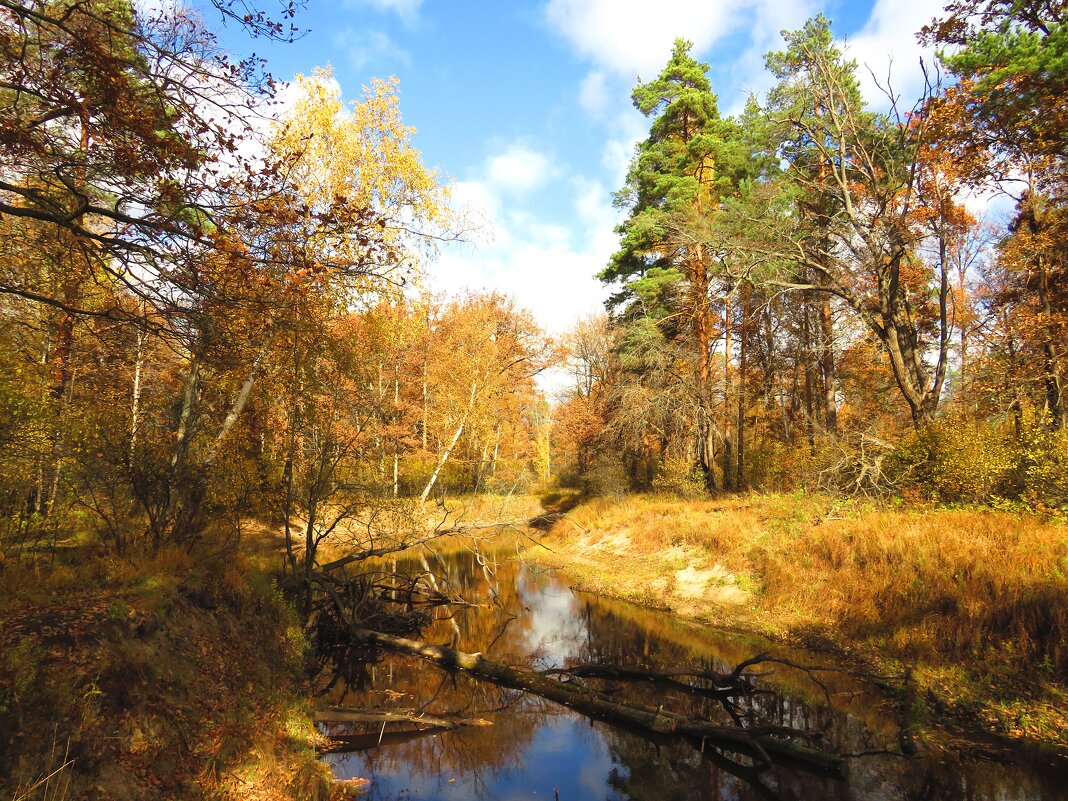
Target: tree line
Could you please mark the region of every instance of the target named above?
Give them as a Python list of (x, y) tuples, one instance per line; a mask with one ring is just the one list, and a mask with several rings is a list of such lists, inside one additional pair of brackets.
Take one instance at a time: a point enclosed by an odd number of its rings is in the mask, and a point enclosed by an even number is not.
[[(649, 134), (637, 147), (616, 205), (625, 212), (619, 248), (599, 276), (614, 289), (607, 316), (581, 322), (569, 335), (575, 381), (556, 414), (558, 458), (574, 482), (634, 487), (689, 486), (713, 490), (817, 486), (876, 494), (913, 493), (948, 501), (1022, 500), (1058, 508), (1068, 500), (1068, 459), (1065, 345), (1068, 341), (1068, 281), (1063, 254), (1066, 241), (1064, 3), (956, 2), (918, 35), (941, 48), (938, 62), (924, 67), (924, 92), (907, 106), (887, 79), (879, 109), (863, 100), (857, 66), (838, 45), (824, 16), (784, 35), (785, 47), (765, 58), (774, 83), (763, 102), (751, 99), (738, 117), (721, 117), (705, 65), (694, 60), (687, 41), (679, 39), (661, 75), (634, 88), (633, 103), (650, 121)], [(1006, 225), (976, 216), (964, 199), (982, 191), (1010, 197), (1015, 208)]]
[[(239, 534), (242, 516), (259, 515), (284, 523), (295, 567), (300, 544), (325, 537), (361, 498), (429, 498), (438, 491), (522, 487), (547, 471), (548, 414), (532, 380), (555, 356), (555, 349), (530, 316), (505, 297), (486, 293), (440, 300), (412, 288), (441, 243), (463, 235), (443, 181), (422, 163), (399, 112), (396, 81), (373, 81), (358, 101), (346, 106), (329, 71), (318, 70), (286, 87), (290, 105), (279, 110), (279, 88), (258, 59), (236, 60), (220, 47), (204, 17), (179, 4), (153, 9), (123, 0), (1, 1), (0, 6), (0, 469), (0, 551), (14, 554), (89, 528), (120, 552), (133, 545), (193, 544), (210, 528)], [(294, 5), (283, 7), (279, 20), (227, 0), (217, 0), (207, 9), (256, 37), (292, 40)]]

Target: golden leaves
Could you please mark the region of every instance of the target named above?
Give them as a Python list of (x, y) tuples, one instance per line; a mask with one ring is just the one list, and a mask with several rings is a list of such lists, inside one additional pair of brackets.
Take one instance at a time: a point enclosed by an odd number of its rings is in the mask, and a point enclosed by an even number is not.
[(284, 162), (292, 164), (292, 179), (309, 207), (322, 210), (341, 203), (372, 210), (385, 219), (387, 243), (413, 245), (433, 237), (449, 224), (448, 192), (436, 172), (423, 166), (420, 153), (410, 144), (415, 128), (404, 124), (400, 110), (397, 78), (375, 79), (364, 90), (362, 99), (347, 106), (343, 103), (340, 88), (330, 69), (318, 67), (310, 76), (298, 75), (296, 81), (299, 98), (275, 131), (272, 148)]

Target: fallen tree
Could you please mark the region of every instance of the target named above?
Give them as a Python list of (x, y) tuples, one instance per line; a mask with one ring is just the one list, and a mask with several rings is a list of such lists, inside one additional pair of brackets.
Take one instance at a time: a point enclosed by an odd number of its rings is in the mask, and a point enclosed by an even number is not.
[[(765, 764), (770, 764), (773, 760), (794, 762), (821, 773), (840, 776), (843, 766), (841, 758), (796, 741), (815, 738), (807, 732), (779, 725), (719, 725), (706, 720), (689, 718), (666, 710), (625, 702), (580, 682), (556, 678), (562, 671), (540, 672), (503, 665), (484, 658), (480, 653), (468, 653), (454, 649), (351, 625), (347, 631), (355, 641), (371, 646), (420, 657), (446, 670), (461, 670), (475, 677), (501, 686), (531, 693), (563, 705), (588, 716), (651, 734), (685, 739), (702, 751), (709, 747), (750, 756)], [(761, 661), (758, 656), (743, 663), (731, 674), (716, 674), (723, 690), (728, 690), (732, 680), (737, 694), (752, 694), (753, 688), (744, 669)], [(626, 672), (621, 668), (615, 668), (615, 673)]]
[[(320, 753), (344, 753), (370, 749), (383, 745), (398, 744), (445, 731), (474, 726), (488, 726), (493, 724), (484, 718), (444, 717), (432, 716), (412, 710), (395, 710), (389, 711), (360, 709), (338, 706), (330, 706), (315, 712), (314, 719), (317, 723), (332, 724), (381, 725), (373, 731), (341, 734), (331, 733), (327, 735), (329, 743), (320, 749)], [(394, 723), (400, 727), (387, 732), (385, 727)]]
[(372, 723), (376, 724), (401, 723), (411, 724), (420, 728), (453, 729), (465, 726), (482, 725), (490, 725), (487, 721), (480, 718), (473, 719), (454, 717), (447, 718), (428, 715), (409, 710), (397, 711), (367, 710), (336, 706), (331, 706), (314, 712), (314, 721), (322, 723)]

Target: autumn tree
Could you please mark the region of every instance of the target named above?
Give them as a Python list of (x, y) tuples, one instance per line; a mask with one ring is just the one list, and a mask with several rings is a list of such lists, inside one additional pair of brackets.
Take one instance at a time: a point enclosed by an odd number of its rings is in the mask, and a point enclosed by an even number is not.
[(803, 148), (788, 148), (783, 154), (792, 161), (785, 177), (803, 198), (818, 198), (813, 226), (798, 230), (791, 206), (768, 204), (766, 220), (778, 220), (760, 247), (764, 256), (794, 261), (804, 272), (779, 279), (782, 287), (836, 296), (866, 324), (883, 348), (900, 392), (916, 425), (930, 423), (940, 402), (948, 364), (952, 317), (950, 307), (950, 250), (970, 221), (956, 199), (954, 172), (943, 169), (928, 139), (932, 127), (925, 113), (881, 115), (866, 111), (858, 99), (853, 62), (846, 62), (833, 43), (827, 20), (821, 17), (810, 21), (802, 30), (786, 35), (788, 49), (768, 56), (769, 66), (780, 82), (771, 94), (769, 114), (795, 131), (791, 141), (803, 143)]
[(528, 311), (518, 308), (511, 299), (496, 294), (465, 296), (447, 303), (433, 319), (430, 335), (428, 365), (430, 437), (434, 447), (433, 467), (419, 496), (424, 503), (431, 495), (445, 468), (458, 451), (466, 451), (467, 480), (460, 484), (470, 489), (480, 488), (486, 476), (497, 473), (503, 450), (524, 455), (527, 465), (535, 462), (533, 431), (519, 422), (524, 419), (530, 424), (535, 407), (540, 403), (533, 380), (557, 359), (555, 345), (541, 330)]
[(420, 253), (433, 243), (457, 237), (456, 220), (448, 205), (449, 189), (437, 174), (423, 165), (419, 152), (410, 143), (416, 129), (404, 123), (400, 111), (397, 79), (373, 79), (360, 100), (346, 106), (330, 70), (319, 68), (309, 76), (298, 75), (293, 85), (298, 98), (273, 137), (272, 148), (283, 163), (292, 164), (292, 179), (310, 208), (333, 204), (339, 197), (357, 207), (373, 209), (385, 228), (386, 243), (409, 252), (409, 266), (414, 266)]
[(598, 457), (607, 452), (609, 443), (605, 435), (608, 425), (605, 406), (608, 390), (613, 384), (618, 369), (616, 330), (606, 313), (581, 319), (575, 323), (563, 340), (567, 352), (565, 364), (572, 379), (553, 411), (553, 452), (561, 455), (562, 469), (557, 472), (567, 480), (586, 480)]
[[(79, 363), (102, 333), (120, 351), (133, 345), (141, 368), (149, 334), (176, 345), (186, 339), (190, 324), (218, 284), (205, 276), (240, 253), (229, 244), (244, 240), (244, 215), (234, 198), (263, 198), (274, 173), (249, 170), (235, 152), (271, 82), (253, 62), (233, 62), (216, 45), (197, 17), (178, 5), (151, 14), (125, 2), (3, 3), (0, 7), (0, 136), (4, 144), (0, 173), (0, 236), (6, 244), (22, 243), (2, 264), (0, 287), (14, 316), (39, 327), (37, 374), (47, 387), (48, 447), (38, 453), (37, 479), (30, 503), (40, 515), (52, 509), (68, 457), (97, 458), (101, 442), (76, 443), (62, 433), (75, 427), (78, 413), (92, 408), (76, 378), (100, 363)], [(132, 443), (146, 443), (139, 399), (146, 371), (135, 369), (132, 394), (130, 436)], [(284, 28), (251, 11), (245, 21), (255, 33), (284, 38)], [(130, 474), (138, 449), (108, 446), (105, 450), (128, 458), (119, 468)], [(230, 3), (219, 0), (218, 9), (232, 14)], [(247, 248), (242, 269), (247, 274), (251, 250)], [(180, 454), (182, 437), (177, 437), (174, 454)]]
[(1062, 99), (1068, 87), (1068, 37), (1064, 3), (1013, 3), (991, 0), (984, 2), (954, 2), (947, 7), (945, 16), (923, 29), (925, 39), (954, 48), (941, 58), (958, 82), (940, 102), (941, 113), (958, 123), (947, 131), (945, 146), (959, 154), (959, 159), (971, 166), (967, 177), (972, 184), (1000, 190), (1016, 200), (1017, 210), (1002, 256), (1028, 322), (1018, 330), (1041, 359), (1042, 405), (1050, 425), (1057, 430), (1068, 425), (1064, 333), (1068, 311), (1068, 274), (1062, 257), (1065, 207), (1068, 197), (1065, 179), (1065, 131), (1068, 121)]

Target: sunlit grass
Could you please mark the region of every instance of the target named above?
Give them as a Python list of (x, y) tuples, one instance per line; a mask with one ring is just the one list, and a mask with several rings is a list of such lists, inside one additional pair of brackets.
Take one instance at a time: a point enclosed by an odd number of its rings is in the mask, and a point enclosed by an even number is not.
[[(721, 624), (745, 627), (799, 642), (840, 647), (882, 661), (919, 668), (936, 694), (959, 707), (978, 707), (1006, 733), (1059, 731), (1065, 739), (1065, 715), (1049, 715), (1063, 700), (1068, 667), (1068, 525), (1030, 515), (981, 509), (895, 508), (801, 493), (786, 495), (748, 495), (715, 500), (687, 500), (655, 495), (593, 500), (578, 507), (554, 528), (541, 559), (564, 567), (582, 586), (651, 604), (664, 605), (691, 616)], [(702, 578), (704, 586), (680, 586), (681, 579)]]

